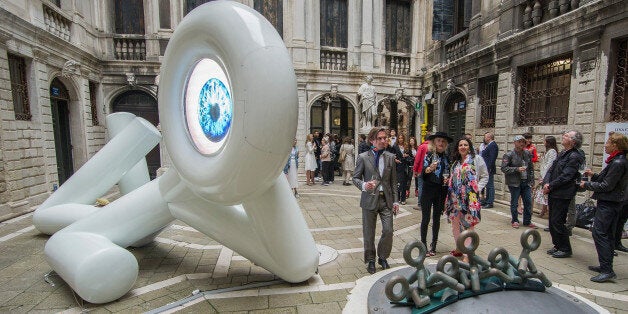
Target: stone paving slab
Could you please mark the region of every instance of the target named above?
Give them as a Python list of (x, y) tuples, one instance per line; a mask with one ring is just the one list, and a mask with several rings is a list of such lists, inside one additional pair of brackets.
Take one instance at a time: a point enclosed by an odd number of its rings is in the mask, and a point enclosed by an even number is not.
[[(84, 310), (93, 313), (139, 313), (149, 311), (190, 296), (194, 290), (209, 291), (225, 288), (241, 287), (247, 284), (272, 281), (278, 278), (233, 252), (230, 258), (221, 259), (222, 245), (178, 220), (160, 234), (155, 242), (140, 248), (130, 248), (140, 266), (139, 276), (132, 290), (120, 299), (106, 304), (91, 304), (81, 301), (57, 275), (49, 276), (53, 286), (44, 281), (44, 275), (51, 270), (44, 259), (43, 249), (48, 237), (40, 234), (32, 227), (32, 215), (28, 214), (5, 222), (0, 223), (0, 312), (33, 313), (49, 313), (54, 312), (79, 313)], [(337, 259), (319, 267), (319, 275), (306, 282), (295, 284), (283, 282), (266, 287), (207, 295), (170, 311), (184, 313), (340, 313), (356, 280), (369, 275), (363, 262), (361, 211), (359, 207), (359, 192), (354, 186), (342, 186), (339, 181), (327, 187), (319, 185), (301, 187), (299, 201), (306, 221), (317, 243), (326, 245), (338, 251)], [(549, 234), (540, 230), (542, 241), (540, 249), (532, 253), (532, 257), (538, 267), (558, 286), (570, 289), (614, 313), (625, 313), (628, 308), (628, 254), (620, 253), (614, 263), (618, 279), (612, 283), (596, 284), (588, 279), (595, 274), (587, 270), (587, 266), (598, 263), (590, 231), (575, 228), (572, 242), (574, 257), (566, 259), (554, 259), (544, 253), (551, 245)], [(482, 221), (476, 228), (481, 240), (477, 253), (484, 258), (493, 247), (502, 246), (517, 257), (521, 250), (519, 237), (524, 228), (516, 230), (509, 225), (509, 210), (506, 205), (497, 203), (494, 209), (482, 210)], [(393, 267), (403, 264), (402, 251), (406, 243), (417, 239), (421, 213), (411, 208), (417, 201), (412, 195), (394, 222), (395, 235), (390, 262)], [(438, 255), (427, 262), (434, 262), (454, 247), (451, 228), (443, 216), (437, 249)], [(533, 221), (539, 225), (547, 225), (547, 220), (534, 217)], [(378, 224), (377, 234), (382, 232)], [(431, 241), (431, 230), (427, 238)]]

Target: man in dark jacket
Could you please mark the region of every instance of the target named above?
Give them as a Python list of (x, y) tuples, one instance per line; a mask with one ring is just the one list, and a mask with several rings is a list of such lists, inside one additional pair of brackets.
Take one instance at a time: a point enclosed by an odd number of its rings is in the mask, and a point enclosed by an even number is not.
[(511, 195), (510, 205), (511, 215), (511, 226), (514, 228), (519, 228), (519, 223), (517, 207), (519, 197), (521, 197), (524, 206), (523, 211), (523, 225), (530, 228), (537, 229), (536, 225), (531, 222), (532, 210), (531, 187), (534, 181), (534, 171), (532, 161), (532, 155), (529, 151), (525, 150), (525, 138), (520, 135), (516, 135), (513, 140), (514, 146), (513, 150), (507, 152), (503, 155), (501, 166), (501, 170), (505, 175), (505, 181)]
[(494, 200), (495, 193), (494, 182), (494, 176), (496, 172), (496, 167), (495, 163), (498, 155), (498, 146), (494, 140), (494, 134), (490, 132), (486, 132), (484, 135), (485, 148), (482, 150), (481, 155), (485, 162), (487, 166), (489, 174), (489, 178), (486, 187), (486, 198), (483, 200), (482, 205), (483, 208), (492, 208)]
[(364, 134), (360, 134), (359, 137), (360, 141), (358, 147), (358, 154), (360, 154), (369, 150), (370, 150), (371, 146), (366, 140), (366, 135)]
[(573, 130), (564, 133), (562, 136), (562, 143), (564, 150), (557, 156), (542, 182), (543, 186), (543, 193), (548, 194), (548, 205), (550, 214), (549, 218), (550, 232), (552, 239), (553, 247), (546, 252), (556, 258), (564, 258), (572, 256), (572, 248), (570, 243), (568, 231), (565, 225), (569, 204), (571, 200), (575, 197), (577, 190), (577, 184), (580, 180), (579, 166), (583, 161), (583, 157), (578, 151), (582, 144), (582, 133)]
[(315, 171), (315, 178), (320, 178), (319, 176), (321, 172), (321, 162), (320, 158), (322, 146), (322, 137), (320, 132), (315, 130), (313, 138), (314, 142), (314, 143), (316, 147), (315, 148), (314, 154), (316, 159), (317, 165), (317, 167)]
[[(615, 226), (619, 217), (619, 214), (622, 209), (625, 190), (628, 183), (628, 163), (625, 155), (628, 148), (628, 139), (623, 134), (611, 132), (605, 146), (605, 152), (610, 155), (606, 161), (607, 165), (599, 174), (594, 174), (589, 182), (584, 181), (580, 183), (580, 187), (594, 191), (592, 198), (597, 199), (597, 209), (595, 215), (592, 234), (598, 256), (599, 266), (589, 266), (590, 270), (601, 273), (589, 279), (596, 282), (604, 282), (615, 279), (616, 275), (613, 270), (613, 249), (615, 242)], [(584, 175), (592, 174), (589, 169)]]

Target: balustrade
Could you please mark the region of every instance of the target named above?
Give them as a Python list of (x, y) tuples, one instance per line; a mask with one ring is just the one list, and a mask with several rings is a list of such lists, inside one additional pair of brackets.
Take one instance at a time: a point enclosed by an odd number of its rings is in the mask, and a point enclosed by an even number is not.
[(450, 62), (460, 58), (466, 55), (468, 51), (468, 45), (469, 47), (468, 38), (468, 30), (464, 30), (464, 31), (454, 36), (446, 41), (445, 46), (445, 50), (446, 58), (447, 62)]
[(386, 58), (386, 73), (395, 74), (406, 75), (410, 74), (410, 57), (399, 56), (387, 55)]
[(326, 70), (334, 70), (347, 71), (347, 51), (341, 51), (329, 50), (321, 49), (320, 56), (320, 68)]
[(56, 36), (66, 41), (70, 41), (70, 33), (71, 21), (58, 12), (54, 9), (45, 5), (43, 7), (44, 19), (44, 23), (47, 31)]
[(115, 59), (120, 60), (146, 60), (146, 43), (144, 38), (131, 38), (126, 36), (124, 37), (113, 37), (114, 47)]

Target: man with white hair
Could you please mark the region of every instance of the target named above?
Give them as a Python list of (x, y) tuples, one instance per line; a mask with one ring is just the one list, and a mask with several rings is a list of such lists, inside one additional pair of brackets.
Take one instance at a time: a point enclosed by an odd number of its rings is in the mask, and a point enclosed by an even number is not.
[(579, 168), (580, 164), (584, 162), (583, 157), (578, 150), (581, 147), (583, 138), (581, 133), (574, 130), (565, 132), (562, 136), (562, 143), (564, 150), (557, 156), (542, 182), (543, 186), (543, 193), (548, 194), (549, 220), (550, 230), (553, 246), (547, 253), (555, 258), (564, 258), (572, 256), (572, 249), (569, 238), (569, 233), (565, 225), (569, 204), (571, 200), (576, 196), (577, 190), (576, 184), (580, 177)]

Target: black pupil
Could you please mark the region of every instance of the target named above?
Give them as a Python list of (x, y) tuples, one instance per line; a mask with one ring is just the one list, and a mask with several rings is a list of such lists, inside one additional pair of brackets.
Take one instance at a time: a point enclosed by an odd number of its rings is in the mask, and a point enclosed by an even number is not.
[(218, 120), (220, 116), (220, 112), (219, 105), (217, 104), (211, 104), (210, 112), (210, 116), (213, 122)]

